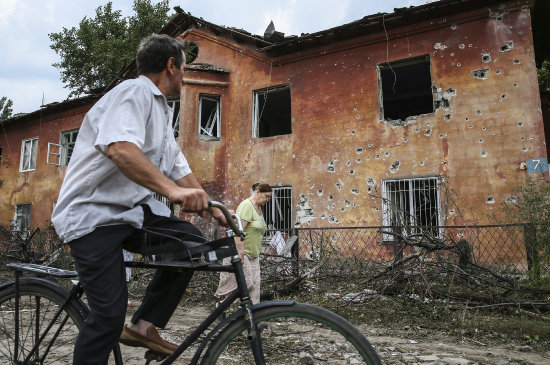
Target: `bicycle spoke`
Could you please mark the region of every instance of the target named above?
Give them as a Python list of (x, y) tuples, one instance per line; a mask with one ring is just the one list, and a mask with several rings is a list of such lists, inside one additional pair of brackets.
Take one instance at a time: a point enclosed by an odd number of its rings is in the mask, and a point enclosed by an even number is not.
[[(79, 313), (71, 306), (65, 308), (58, 316), (59, 308), (58, 303), (62, 303), (63, 299), (52, 292), (39, 286), (28, 286), (32, 288), (23, 293), (26, 287), (21, 289), (22, 293), (19, 297), (18, 346), (18, 357), (14, 360), (15, 332), (15, 303), (14, 292), (3, 292), (0, 298), (0, 363), (50, 364), (71, 363), (74, 344), (83, 320)], [(37, 345), (36, 344), (43, 335), (42, 341)]]
[[(365, 338), (349, 323), (334, 314), (316, 307), (296, 303), (294, 306), (267, 308), (254, 313), (262, 343), (263, 351), (266, 365), (285, 364), (356, 364), (365, 363), (375, 365), (381, 364), (373, 349)], [(255, 364), (251, 349), (245, 322), (240, 322), (221, 335), (211, 347), (204, 363), (220, 365)]]

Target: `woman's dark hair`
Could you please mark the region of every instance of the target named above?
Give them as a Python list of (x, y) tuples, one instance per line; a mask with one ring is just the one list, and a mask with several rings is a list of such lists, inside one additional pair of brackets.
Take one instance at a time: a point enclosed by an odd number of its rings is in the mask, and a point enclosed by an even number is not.
[(159, 35), (155, 34), (145, 38), (140, 43), (136, 57), (137, 70), (139, 75), (151, 73), (157, 73), (162, 71), (166, 68), (167, 62), (170, 57), (174, 57), (175, 61), (175, 66), (179, 68), (184, 60), (184, 54), (188, 47), (188, 43), (178, 41), (167, 35)]
[(255, 191), (262, 193), (272, 192), (272, 189), (269, 184), (263, 183), (261, 183), (256, 186)]

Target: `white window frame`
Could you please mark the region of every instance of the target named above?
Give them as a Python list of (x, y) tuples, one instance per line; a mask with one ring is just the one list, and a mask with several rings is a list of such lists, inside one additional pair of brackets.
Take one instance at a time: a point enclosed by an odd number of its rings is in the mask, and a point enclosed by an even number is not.
[(20, 164), (20, 172), (32, 171), (36, 169), (36, 165), (38, 145), (38, 137), (33, 137), (35, 138), (26, 139), (22, 141), (21, 153)]
[[(172, 128), (174, 136), (174, 138), (178, 139), (180, 132), (180, 119), (181, 103), (179, 99), (168, 100), (168, 105), (170, 106), (171, 110), (171, 118)], [(176, 109), (176, 105), (178, 106)]]
[[(76, 138), (75, 136), (74, 141), (67, 141), (66, 139), (67, 137), (71, 138), (74, 134), (78, 135), (79, 131), (79, 129), (73, 129), (71, 130), (63, 131), (61, 134), (61, 145), (63, 146), (62, 150), (61, 163), (64, 165), (68, 165), (72, 151), (73, 150), (76, 143)], [(69, 153), (70, 150), (70, 155)]]
[[(264, 218), (269, 230), (264, 237), (264, 241), (269, 241), (276, 231), (280, 231), (284, 233), (290, 234), (293, 226), (292, 213), (293, 202), (292, 199), (292, 186), (278, 186), (276, 187), (272, 187), (272, 197), (262, 208)], [(289, 207), (290, 211), (287, 215), (281, 207), (283, 204)], [(273, 217), (281, 217), (282, 219), (273, 220)]]
[[(221, 140), (221, 95), (207, 94), (199, 94), (199, 105), (198, 128), (198, 134), (200, 139), (209, 140)], [(208, 120), (205, 127), (202, 126), (203, 114), (202, 116), (203, 106), (203, 101), (207, 100), (216, 104), (215, 107), (206, 118), (208, 118)]]
[[(67, 142), (66, 139), (67, 136), (71, 136), (75, 133), (79, 133), (79, 129), (71, 129), (73, 130), (62, 131), (60, 139), (61, 143), (59, 144), (48, 142), (47, 164), (53, 165), (60, 166), (68, 165), (70, 159), (70, 155), (72, 155), (72, 151), (76, 142), (76, 137), (74, 142)], [(71, 151), (71, 153), (69, 156), (69, 151)], [(68, 148), (72, 146), (72, 149)]]
[(15, 206), (13, 222), (14, 232), (19, 233), (20, 237), (25, 238), (27, 237), (29, 232), (30, 226), (30, 222), (32, 210), (32, 204), (29, 203), (25, 204), (19, 204)]
[[(424, 177), (383, 180), (382, 187), (382, 197), (383, 225), (387, 227), (401, 227), (402, 232), (395, 232), (406, 236), (412, 233), (419, 233), (422, 229), (422, 225), (418, 223), (414, 212), (419, 212), (420, 216), (420, 220), (426, 219), (427, 215), (431, 216), (430, 220), (435, 219), (435, 224), (426, 225), (425, 227), (442, 226), (440, 186), (440, 178), (432, 176), (430, 177)], [(429, 193), (437, 198), (435, 204), (425, 208), (420, 206), (419, 197), (425, 197)], [(399, 205), (400, 212), (399, 213), (401, 222), (396, 225), (392, 221), (392, 205)], [(415, 188), (415, 184), (421, 181), (428, 182), (428, 188)], [(393, 241), (395, 236), (388, 234), (384, 234), (383, 241)], [(436, 235), (441, 236), (443, 232), (440, 227)], [(395, 184), (399, 185), (398, 189), (395, 188)]]

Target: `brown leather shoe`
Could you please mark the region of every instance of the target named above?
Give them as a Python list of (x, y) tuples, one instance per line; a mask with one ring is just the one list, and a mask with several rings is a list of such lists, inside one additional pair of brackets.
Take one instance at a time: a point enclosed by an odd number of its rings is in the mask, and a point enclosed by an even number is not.
[(134, 347), (141, 347), (149, 349), (156, 353), (164, 355), (170, 355), (177, 347), (176, 345), (161, 338), (155, 326), (151, 325), (147, 330), (147, 338), (129, 328), (125, 325), (119, 340), (123, 344)]

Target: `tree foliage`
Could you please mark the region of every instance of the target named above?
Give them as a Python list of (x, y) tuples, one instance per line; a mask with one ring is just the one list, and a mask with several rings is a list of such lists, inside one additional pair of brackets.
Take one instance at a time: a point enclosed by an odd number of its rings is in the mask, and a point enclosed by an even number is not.
[(12, 106), (13, 104), (12, 100), (7, 98), (8, 97), (1, 97), (0, 100), (0, 121), (7, 119), (11, 117), (13, 112)]
[(539, 84), (540, 88), (543, 89), (550, 90), (550, 59), (546, 59), (548, 60), (544, 60), (541, 67), (537, 69)]
[(52, 65), (61, 70), (61, 79), (71, 91), (70, 96), (78, 96), (106, 86), (112, 81), (123, 66), (133, 60), (139, 43), (142, 38), (159, 31), (169, 18), (168, 12), (169, 8), (168, 0), (159, 1), (156, 5), (149, 0), (134, 0), (133, 9), (136, 14), (124, 18), (120, 10), (113, 10), (112, 1), (97, 8), (95, 18), (84, 17), (79, 24), (78, 28), (74, 27), (69, 29), (65, 28), (59, 33), (52, 33), (48, 35), (53, 44), (49, 46), (61, 56), (61, 61)]
[(525, 224), (524, 238), (526, 250), (528, 255), (529, 273), (530, 280), (537, 285), (544, 283), (550, 287), (550, 180), (543, 176), (535, 178), (528, 177), (524, 183), (515, 189), (515, 193), (513, 197), (504, 208), (507, 216), (510, 221), (517, 222)]

